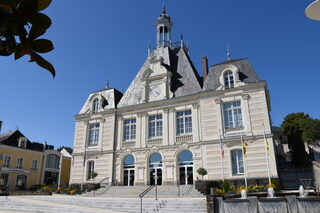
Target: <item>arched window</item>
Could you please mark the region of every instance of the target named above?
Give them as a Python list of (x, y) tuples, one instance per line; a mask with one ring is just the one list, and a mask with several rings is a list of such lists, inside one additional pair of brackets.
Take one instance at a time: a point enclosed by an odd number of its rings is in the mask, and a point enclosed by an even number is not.
[(159, 153), (156, 153), (152, 154), (149, 160), (149, 163), (152, 164), (162, 164), (162, 157)]
[(99, 99), (97, 98), (93, 100), (95, 101), (92, 102), (92, 113), (97, 113), (99, 109)]
[(158, 185), (162, 185), (162, 156), (158, 153), (154, 153), (150, 156), (149, 161), (149, 174), (150, 180), (149, 178), (150, 184), (150, 185), (154, 185), (154, 184)]
[(130, 168), (134, 167), (134, 157), (132, 155), (128, 155), (128, 157), (127, 155), (123, 162), (124, 168)]
[(179, 154), (178, 159), (179, 165), (185, 165), (189, 164), (188, 165), (192, 164), (193, 160), (192, 154), (189, 150), (185, 150), (183, 151)]
[(234, 87), (234, 77), (232, 72), (230, 71), (226, 71), (224, 74), (224, 83), (225, 89), (235, 88)]
[(126, 186), (133, 186), (134, 184), (134, 176), (135, 171), (134, 158), (132, 155), (127, 155), (129, 156), (126, 156), (123, 162), (123, 185)]
[(193, 184), (193, 157), (192, 153), (188, 150), (185, 150), (181, 152), (178, 157), (179, 175), (179, 182), (182, 186), (183, 185)]

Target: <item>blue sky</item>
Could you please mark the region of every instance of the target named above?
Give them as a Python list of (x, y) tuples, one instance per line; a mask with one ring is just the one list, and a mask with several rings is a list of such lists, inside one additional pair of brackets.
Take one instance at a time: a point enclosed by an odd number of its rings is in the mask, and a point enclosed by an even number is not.
[[(4, 120), (1, 133), (18, 128), (32, 141), (47, 142), (58, 147), (64, 145), (72, 147), (75, 121), (74, 117), (80, 110), (89, 94), (106, 86), (106, 81), (110, 80), (110, 86), (125, 91), (147, 57), (147, 46), (149, 41), (154, 48), (156, 36), (154, 23), (161, 11), (163, 0), (97, 0), (89, 1), (69, 0), (65, 1), (57, 0), (44, 12), (52, 18), (53, 24), (44, 37), (52, 40), (56, 50), (44, 55), (56, 67), (57, 75), (53, 81), (50, 73), (28, 62), (28, 56), (16, 61), (11, 57), (0, 57), (0, 120)], [(272, 0), (268, 1), (246, 0), (226, 0), (222, 1), (204, 0), (166, 0), (167, 11), (174, 23), (173, 30), (173, 40), (178, 41), (182, 32), (185, 42), (190, 45), (190, 55), (198, 71), (202, 76), (201, 63), (201, 56), (208, 56), (209, 66), (226, 60), (226, 45), (228, 41), (233, 58), (249, 58), (260, 78), (267, 81), (271, 95), (272, 119), (274, 125), (280, 125), (283, 117), (289, 113), (303, 111), (318, 119), (320, 101), (319, 88), (320, 70), (319, 66), (320, 46), (320, 22), (307, 19), (303, 11), (312, 1)]]

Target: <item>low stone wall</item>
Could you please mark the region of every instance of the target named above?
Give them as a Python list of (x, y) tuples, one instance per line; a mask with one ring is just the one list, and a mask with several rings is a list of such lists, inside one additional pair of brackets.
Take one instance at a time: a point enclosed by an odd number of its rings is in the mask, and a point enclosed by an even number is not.
[(313, 161), (312, 164), (314, 176), (314, 184), (318, 192), (320, 189), (320, 162), (316, 161)]
[(305, 212), (315, 213), (319, 212), (320, 208), (320, 197), (314, 197), (300, 198), (294, 195), (291, 195), (283, 197), (267, 198), (249, 197), (246, 199), (225, 199), (222, 197), (207, 196), (207, 201), (208, 213), (262, 213), (286, 213), (290, 212), (295, 213), (307, 213)]

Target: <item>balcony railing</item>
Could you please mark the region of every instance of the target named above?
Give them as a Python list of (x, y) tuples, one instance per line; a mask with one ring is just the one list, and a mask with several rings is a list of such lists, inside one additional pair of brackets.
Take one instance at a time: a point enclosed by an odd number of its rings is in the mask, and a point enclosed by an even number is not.
[(161, 145), (163, 143), (163, 139), (161, 138), (152, 138), (154, 139), (150, 138), (152, 139), (148, 139), (147, 144), (152, 146), (153, 145)]
[(122, 145), (123, 145), (124, 148), (134, 148), (135, 146), (135, 141), (124, 141)]
[(193, 140), (193, 136), (191, 135), (183, 135), (179, 136), (176, 136), (176, 143), (178, 144), (192, 142)]

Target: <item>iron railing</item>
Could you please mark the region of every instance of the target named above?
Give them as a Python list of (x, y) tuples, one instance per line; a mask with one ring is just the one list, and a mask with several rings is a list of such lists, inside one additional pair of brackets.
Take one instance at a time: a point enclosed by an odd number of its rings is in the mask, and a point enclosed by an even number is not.
[(157, 185), (155, 184), (156, 185), (152, 185), (150, 186), (139, 195), (140, 199), (140, 213), (142, 213), (142, 201), (143, 197), (155, 187), (155, 197), (156, 199), (154, 200), (157, 200)]

